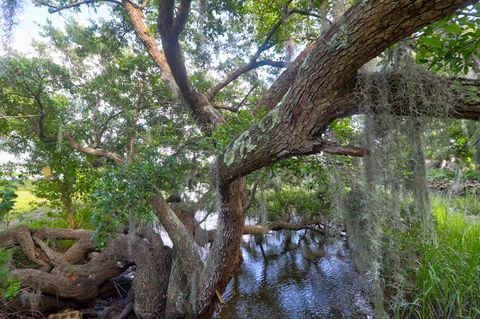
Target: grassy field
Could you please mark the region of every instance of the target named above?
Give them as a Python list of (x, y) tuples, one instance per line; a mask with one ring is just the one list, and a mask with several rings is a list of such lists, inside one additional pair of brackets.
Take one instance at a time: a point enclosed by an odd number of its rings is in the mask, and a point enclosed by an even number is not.
[(32, 186), (28, 182), (24, 185), (18, 185), (17, 188), (16, 193), (18, 197), (16, 198), (15, 203), (14, 210), (14, 214), (20, 214), (33, 211), (37, 207), (42, 205), (45, 201), (35, 196), (31, 191)]

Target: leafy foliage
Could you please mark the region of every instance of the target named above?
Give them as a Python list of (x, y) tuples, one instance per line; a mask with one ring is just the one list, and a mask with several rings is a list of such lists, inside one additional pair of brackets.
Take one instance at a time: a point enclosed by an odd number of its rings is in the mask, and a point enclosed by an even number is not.
[(455, 15), (447, 17), (442, 20), (423, 29), (415, 44), (416, 53), (416, 58), (419, 63), (426, 64), (434, 70), (454, 74), (462, 73), (467, 74), (470, 68), (478, 69), (478, 63), (480, 55), (480, 5), (476, 3), (464, 9)]
[(9, 277), (10, 270), (9, 263), (12, 258), (12, 250), (0, 249), (0, 294), (3, 298), (7, 299), (11, 299), (17, 295), (20, 289), (20, 282), (14, 277)]
[(104, 248), (108, 240), (112, 239), (119, 230), (120, 226), (128, 225), (133, 221), (129, 218), (134, 218), (133, 222), (140, 220), (150, 222), (157, 220), (150, 204), (150, 200), (157, 191), (162, 190), (168, 193), (180, 192), (180, 181), (176, 174), (182, 167), (177, 164), (175, 157), (172, 156), (162, 163), (162, 165), (157, 165), (153, 163), (144, 163), (126, 164), (112, 167), (105, 172), (102, 178), (97, 180), (95, 184), (95, 190), (92, 195), (91, 202), (93, 212), (92, 221), (96, 227), (94, 237), (98, 247)]
[(5, 179), (0, 173), (0, 222), (2, 222), (13, 209), (15, 204), (15, 200), (17, 196), (16, 191), (16, 186), (13, 181)]

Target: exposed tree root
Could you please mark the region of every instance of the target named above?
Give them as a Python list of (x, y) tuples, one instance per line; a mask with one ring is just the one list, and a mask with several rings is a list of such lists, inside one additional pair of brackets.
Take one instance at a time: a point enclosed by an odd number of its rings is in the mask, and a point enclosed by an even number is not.
[[(163, 318), (165, 308), (168, 283), (171, 264), (171, 249), (164, 246), (161, 237), (150, 227), (142, 225), (137, 231), (128, 235), (121, 235), (110, 243), (104, 251), (90, 259), (88, 254), (94, 250), (90, 231), (61, 229), (30, 229), (24, 226), (18, 226), (0, 234), (0, 247), (5, 248), (19, 246), (28, 259), (38, 265), (39, 269), (30, 268), (13, 270), (10, 275), (18, 278), (22, 287), (22, 293), (12, 301), (0, 303), (0, 319), (3, 313), (20, 313), (27, 308), (30, 312), (27, 318), (33, 318), (32, 311), (40, 313), (57, 310), (67, 306), (78, 308), (101, 295), (109, 294), (118, 287), (110, 280), (121, 274), (130, 265), (136, 264), (136, 275), (132, 286), (135, 297), (135, 312), (143, 318)], [(47, 244), (47, 240), (59, 240), (68, 239), (75, 240), (74, 244), (63, 253), (55, 250)], [(103, 313), (111, 310), (107, 309), (97, 310)], [(128, 308), (133, 306), (127, 304), (124, 310)]]

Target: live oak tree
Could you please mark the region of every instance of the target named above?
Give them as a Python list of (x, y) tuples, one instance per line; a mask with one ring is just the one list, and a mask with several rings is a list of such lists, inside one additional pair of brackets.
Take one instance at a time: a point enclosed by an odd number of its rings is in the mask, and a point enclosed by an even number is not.
[[(130, 261), (137, 264), (137, 274), (134, 285), (136, 314), (144, 318), (207, 318), (211, 316), (229, 280), (241, 262), (240, 248), (248, 199), (246, 177), (251, 173), (285, 159), (323, 152), (351, 156), (366, 156), (368, 151), (358, 147), (336, 143), (325, 138), (330, 125), (338, 119), (365, 112), (355, 101), (361, 79), (359, 73), (364, 65), (396, 43), (429, 24), (453, 14), (457, 10), (473, 4), (474, 0), (422, 0), (412, 1), (362, 0), (351, 4), (344, 1), (300, 1), (256, 2), (216, 1), (162, 0), (155, 3), (107, 0), (132, 25), (136, 36), (160, 72), (160, 77), (175, 99), (194, 120), (203, 133), (205, 140), (214, 139), (218, 129), (225, 125), (227, 113), (238, 111), (235, 106), (243, 102), (230, 88), (242, 78), (255, 90), (255, 80), (246, 76), (265, 66), (285, 68), (267, 88), (260, 87), (255, 94), (257, 103), (250, 109), (259, 119), (224, 146), (209, 167), (210, 187), (217, 196), (218, 224), (207, 258), (202, 260), (189, 222), (174, 204), (168, 203), (159, 190), (149, 198), (159, 220), (173, 242), (173, 252), (164, 248), (160, 237), (148, 227), (139, 225), (133, 236), (122, 236), (112, 242), (99, 257), (70, 271), (69, 267), (87, 250), (88, 234), (80, 231), (65, 233), (59, 230), (49, 233), (28, 229), (0, 236), (0, 246), (18, 244), (26, 247), (41, 246), (47, 258), (47, 263), (31, 253), (30, 259), (55, 267), (51, 272), (28, 269), (15, 271), (22, 283), (36, 287), (47, 294), (84, 301), (94, 297), (99, 286), (114, 273), (119, 273)], [(450, 78), (454, 106), (445, 116), (476, 120), (480, 117), (480, 100), (478, 94), (478, 80)], [(83, 146), (76, 136), (66, 136), (69, 145), (79, 152), (106, 159), (121, 166), (129, 162), (132, 151), (109, 149), (107, 145)], [(77, 239), (83, 248), (59, 257), (42, 243), (46, 236)], [(406, 98), (394, 100), (389, 111), (399, 116), (439, 116), (419, 100), (412, 115)], [(86, 5), (94, 6), (100, 3), (95, 1), (63, 2), (38, 2), (56, 12)], [(385, 90), (398, 97), (399, 79), (395, 73), (388, 73)], [(45, 141), (59, 139), (42, 131), (41, 121), (35, 134)], [(220, 80), (207, 73), (207, 68), (224, 71)], [(464, 61), (467, 69), (479, 52), (471, 52)], [(221, 52), (226, 56), (227, 62), (216, 61), (212, 56)], [(380, 98), (373, 90), (369, 98), (372, 102)], [(427, 40), (423, 45), (436, 45), (436, 40)], [(251, 41), (251, 33), (264, 35)], [(377, 113), (386, 111), (379, 108), (370, 111)], [(94, 281), (89, 275), (93, 272), (97, 274)], [(292, 61), (296, 49), (301, 50)], [(129, 96), (131, 105), (136, 100)], [(142, 82), (134, 78), (135, 84)], [(67, 275), (73, 274), (73, 281)]]

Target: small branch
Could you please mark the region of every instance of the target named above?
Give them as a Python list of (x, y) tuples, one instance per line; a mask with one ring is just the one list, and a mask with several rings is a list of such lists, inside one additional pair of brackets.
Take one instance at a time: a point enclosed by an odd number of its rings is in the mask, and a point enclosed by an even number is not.
[(308, 10), (305, 10), (297, 8), (293, 8), (289, 10), (290, 15), (291, 14), (296, 13), (302, 15), (315, 17), (320, 19), (324, 22), (326, 22), (328, 26), (332, 26), (333, 25), (332, 21), (327, 18), (326, 17), (326, 16), (314, 13)]
[(252, 57), (251, 60), (257, 60), (261, 53), (266, 50), (272, 47), (270, 43), (270, 41), (273, 36), (282, 24), (286, 19), (286, 17), (282, 17), (279, 21), (278, 20), (269, 32), (264, 40), (255, 53)]
[(100, 0), (102, 1), (94, 0), (83, 0), (85, 1), (80, 1), (72, 3), (57, 7), (43, 1), (34, 1), (38, 4), (41, 5), (46, 6), (50, 9), (49, 13), (55, 13), (64, 10), (73, 8), (78, 7), (85, 4), (92, 4), (102, 2), (108, 2), (121, 5), (122, 3), (121, 1), (113, 0)]
[(247, 201), (244, 206), (243, 209), (245, 212), (250, 208), (255, 198), (255, 197), (259, 182), (259, 178), (257, 178), (254, 183), (250, 192), (250, 194)]
[(281, 61), (274, 61), (269, 59), (258, 61), (255, 59), (237, 69), (231, 73), (222, 81), (218, 83), (213, 87), (209, 91), (206, 95), (208, 100), (212, 100), (221, 90), (232, 82), (239, 78), (241, 75), (259, 67), (265, 66), (269, 66), (283, 68), (287, 67), (288, 63)]
[(314, 150), (318, 152), (320, 151), (323, 152), (332, 154), (349, 156), (360, 157), (365, 157), (368, 152), (366, 149), (358, 147), (346, 145), (337, 144), (332, 142), (326, 141), (322, 141), (318, 146), (314, 146)]
[(343, 145), (328, 141), (319, 139), (307, 141), (303, 144), (296, 148), (292, 150), (285, 150), (277, 156), (281, 158), (296, 155), (305, 155), (314, 154), (322, 152), (338, 155), (342, 155), (358, 157), (363, 157), (367, 155), (367, 150), (362, 148), (347, 145)]
[(135, 104), (135, 112), (134, 117), (132, 123), (132, 134), (130, 139), (129, 148), (128, 162), (133, 163), (135, 159), (135, 143), (138, 129), (137, 128), (142, 102), (144, 90), (144, 86), (145, 84), (143, 80), (140, 84), (139, 92), (136, 103)]
[(178, 37), (183, 31), (187, 22), (191, 4), (191, 0), (182, 0), (180, 6), (180, 7), (175, 19), (175, 35)]
[(123, 163), (124, 159), (119, 155), (113, 152), (111, 152), (101, 149), (96, 149), (88, 147), (81, 146), (75, 139), (73, 136), (70, 135), (65, 137), (69, 144), (76, 150), (83, 153), (97, 157), (103, 157), (113, 161), (114, 163), (119, 164)]
[(238, 109), (234, 107), (226, 105), (227, 104), (219, 103), (215, 103), (211, 105), (216, 109), (220, 109), (227, 110), (233, 112), (238, 112)]
[(200, 221), (196, 222), (196, 226), (198, 227), (202, 227), (200, 225), (207, 220), (207, 218), (211, 215), (212, 211), (210, 211), (205, 214), (205, 215)]
[(256, 89), (257, 85), (253, 85), (251, 88), (242, 100), (236, 107), (236, 109), (240, 109), (248, 98), (252, 92)]
[[(210, 89), (206, 96), (209, 101), (221, 90), (233, 81), (245, 73), (256, 68), (267, 65), (275, 67), (288, 67), (287, 63), (280, 61), (273, 61), (269, 60), (257, 61), (262, 52), (266, 51), (273, 46), (270, 42), (273, 36), (284, 22), (293, 14), (297, 14), (314, 16), (326, 20), (331, 27), (332, 22), (323, 16), (304, 10), (295, 8), (287, 10), (285, 15), (278, 21), (274, 25), (270, 31), (269, 31), (264, 40), (248, 63), (240, 67), (227, 76), (224, 80), (218, 83)], [(290, 2), (286, 5), (288, 6)]]

